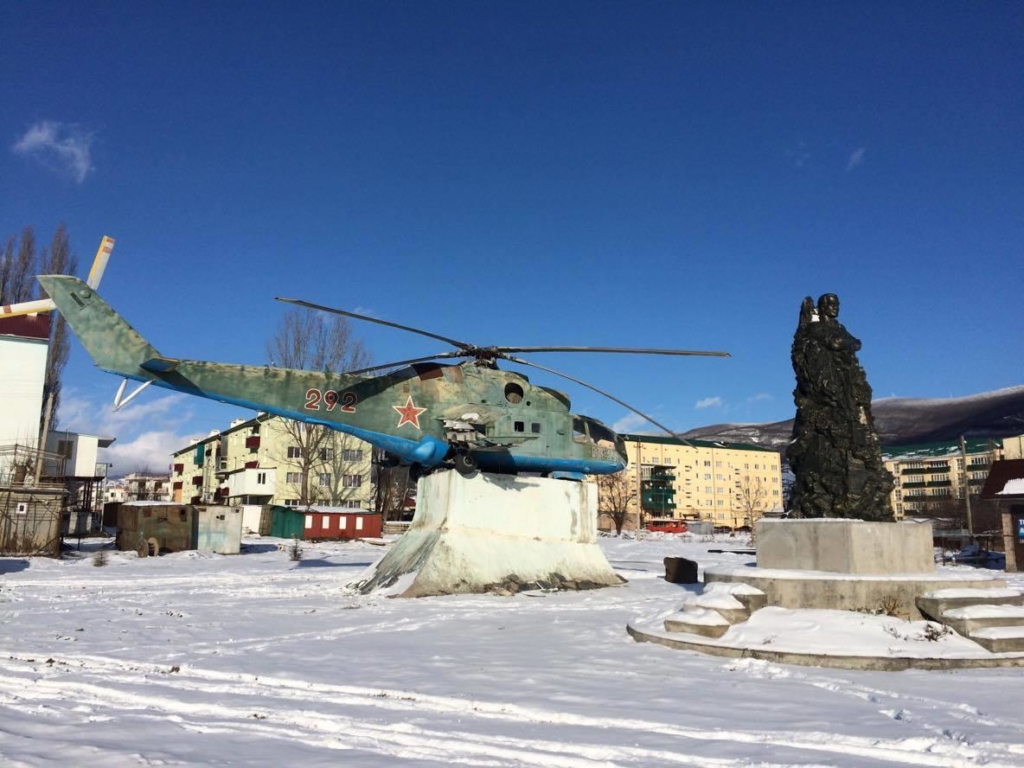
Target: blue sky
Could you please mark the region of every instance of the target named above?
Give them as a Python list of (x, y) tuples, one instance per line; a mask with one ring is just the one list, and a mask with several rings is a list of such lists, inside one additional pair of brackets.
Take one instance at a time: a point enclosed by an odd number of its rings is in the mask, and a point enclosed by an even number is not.
[[(272, 300), (281, 294), (355, 310), (481, 344), (578, 344), (725, 349), (732, 360), (546, 355), (536, 361), (584, 379), (681, 430), (715, 422), (780, 420), (793, 415), (789, 348), (802, 297), (834, 290), (843, 302), (841, 320), (865, 343), (861, 358), (877, 396), (956, 397), (1021, 383), (1019, 303), (1024, 273), (1024, 6), (1018, 3), (305, 3), (132, 3), (76, 4), (6, 3), (0, 35), (0, 236), (33, 224), (42, 240), (63, 220), (84, 265), (104, 233), (118, 240), (101, 292), (164, 354), (256, 364), (285, 307)], [(120, 467), (247, 414), (233, 408), (148, 392), (114, 418), (106, 407), (118, 381), (97, 371), (76, 345), (66, 374), (68, 429), (117, 429)], [(368, 325), (359, 331), (378, 363), (442, 350), (426, 339)], [(635, 428), (620, 405), (538, 373), (530, 378), (568, 391), (576, 411)]]

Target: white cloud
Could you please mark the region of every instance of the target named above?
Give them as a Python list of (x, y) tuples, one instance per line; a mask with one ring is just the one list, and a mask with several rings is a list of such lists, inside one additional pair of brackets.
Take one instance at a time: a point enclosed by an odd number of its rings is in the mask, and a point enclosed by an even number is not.
[(110, 475), (117, 476), (147, 468), (162, 472), (171, 462), (171, 452), (187, 446), (192, 438), (206, 436), (181, 431), (182, 425), (187, 424), (193, 415), (186, 394), (175, 393), (132, 402), (119, 411), (114, 411), (109, 403), (99, 404), (70, 390), (62, 398), (60, 408), (60, 427), (76, 432), (114, 437), (115, 441), (109, 448), (100, 451), (99, 460), (114, 464)]
[(770, 401), (774, 400), (771, 394), (765, 393), (759, 393), (747, 398), (747, 403)]
[(68, 176), (78, 183), (82, 183), (93, 168), (91, 163), (90, 150), (94, 135), (76, 125), (51, 121), (42, 121), (31, 126), (21, 138), (11, 146), (13, 153), (31, 158), (53, 171)]
[(620, 433), (627, 433), (632, 432), (641, 427), (652, 426), (645, 418), (631, 412), (626, 414), (614, 423), (612, 426), (613, 431)]
[(709, 397), (699, 400), (695, 405), (695, 409), (704, 409), (714, 407), (720, 407), (724, 404), (722, 398), (718, 396)]
[(137, 471), (148, 470), (155, 472), (166, 472), (171, 463), (171, 452), (188, 446), (190, 438), (170, 431), (148, 431), (140, 434), (127, 442), (119, 440), (101, 452), (100, 460), (112, 464), (110, 476), (118, 476)]
[(846, 171), (850, 171), (864, 163), (866, 147), (861, 147), (853, 151), (849, 157), (848, 162), (846, 167)]

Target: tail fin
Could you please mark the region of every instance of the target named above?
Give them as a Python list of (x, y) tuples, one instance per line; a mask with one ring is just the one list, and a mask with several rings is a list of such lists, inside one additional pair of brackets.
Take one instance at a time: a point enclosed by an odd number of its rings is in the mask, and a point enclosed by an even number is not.
[(48, 275), (38, 277), (39, 282), (98, 367), (106, 371), (135, 379), (146, 380), (153, 378), (145, 364), (163, 356), (119, 315), (86, 283), (73, 276)]
[[(114, 238), (103, 236), (88, 277), (88, 286), (94, 289), (98, 288), (115, 242)], [(54, 302), (47, 298), (0, 307), (0, 317), (10, 317), (49, 312), (56, 308)]]

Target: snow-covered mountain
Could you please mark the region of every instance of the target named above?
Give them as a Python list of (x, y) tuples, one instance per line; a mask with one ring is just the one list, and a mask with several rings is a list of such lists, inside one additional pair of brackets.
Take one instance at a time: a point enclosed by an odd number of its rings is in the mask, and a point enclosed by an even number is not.
[[(873, 400), (872, 409), (881, 444), (891, 446), (955, 440), (962, 435), (968, 437), (1003, 437), (1024, 434), (1024, 385), (958, 398), (925, 399), (892, 397)], [(682, 434), (683, 438), (751, 443), (781, 450), (789, 441), (793, 424), (791, 420), (758, 424), (718, 424), (697, 428)]]

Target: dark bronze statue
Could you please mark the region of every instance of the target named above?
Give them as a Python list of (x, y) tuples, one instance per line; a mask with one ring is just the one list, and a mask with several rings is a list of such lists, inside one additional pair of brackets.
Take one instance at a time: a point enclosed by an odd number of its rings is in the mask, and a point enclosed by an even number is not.
[(792, 361), (796, 377), (795, 402), (797, 409), (792, 438), (786, 454), (795, 479), (788, 506), (791, 517), (839, 517), (879, 521), (894, 519), (889, 497), (894, 482), (883, 463), (871, 413), (872, 392), (856, 356), (862, 345), (838, 320), (839, 300), (835, 294), (823, 294), (816, 308), (810, 296), (804, 299), (792, 349)]

